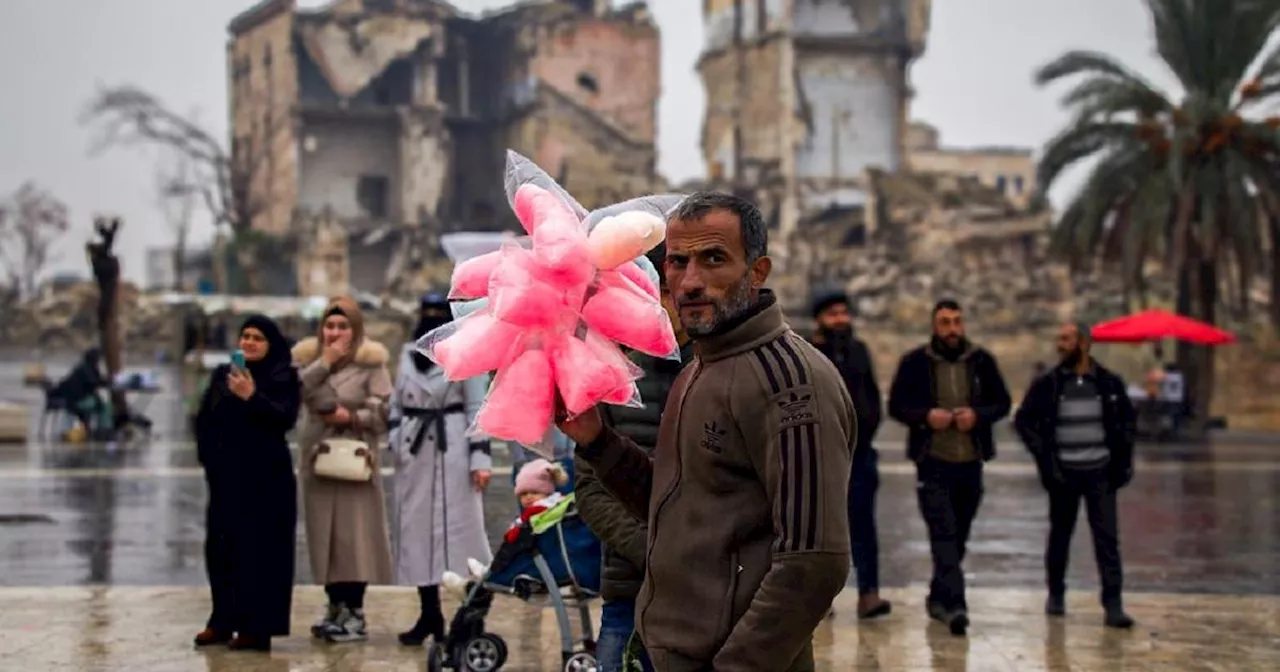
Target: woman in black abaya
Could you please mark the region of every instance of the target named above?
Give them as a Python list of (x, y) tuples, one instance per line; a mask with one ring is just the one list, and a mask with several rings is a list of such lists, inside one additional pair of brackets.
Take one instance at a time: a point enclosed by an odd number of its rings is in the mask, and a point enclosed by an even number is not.
[(234, 649), (270, 651), (270, 637), (289, 635), (297, 520), (296, 483), (286, 435), (296, 423), (300, 404), (300, 381), (291, 361), (290, 345), (273, 321), (260, 315), (248, 318), (239, 332), (238, 348), (245, 354), (244, 370), (229, 363), (215, 369), (196, 418), (197, 457), (204, 468), (209, 491), (205, 553), (213, 605), (206, 629), (195, 637), (196, 646), (227, 644)]

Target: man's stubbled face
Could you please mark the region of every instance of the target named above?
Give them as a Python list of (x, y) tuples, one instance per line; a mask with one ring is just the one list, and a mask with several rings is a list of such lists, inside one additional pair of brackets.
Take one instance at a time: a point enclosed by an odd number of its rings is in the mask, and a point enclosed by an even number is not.
[(822, 310), (816, 317), (816, 321), (819, 327), (829, 332), (840, 332), (850, 329), (852, 322), (852, 318), (847, 304), (843, 303), (835, 303)]
[(956, 310), (944, 308), (935, 313), (933, 321), (933, 332), (948, 348), (958, 348), (965, 336), (965, 330), (962, 312)]
[(1081, 338), (1078, 327), (1073, 324), (1067, 324), (1060, 328), (1056, 343), (1056, 347), (1062, 364), (1075, 365), (1088, 351), (1088, 344), (1086, 340)]
[(667, 284), (675, 303), (680, 324), (690, 337), (697, 338), (712, 334), (721, 325), (746, 311), (753, 305), (757, 292), (752, 283), (752, 264), (748, 263), (738, 217), (728, 211), (716, 210), (695, 221), (673, 219), (668, 225), (666, 244), (667, 250), (665, 269)]

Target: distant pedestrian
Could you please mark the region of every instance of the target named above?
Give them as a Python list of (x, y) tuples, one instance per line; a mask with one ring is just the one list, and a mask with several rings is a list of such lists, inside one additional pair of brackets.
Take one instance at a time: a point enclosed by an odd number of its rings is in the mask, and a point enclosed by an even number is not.
[(850, 394), (857, 417), (857, 442), (853, 456), (848, 495), (848, 515), (853, 563), (856, 570), (859, 594), (857, 612), (859, 619), (871, 619), (890, 614), (892, 604), (879, 596), (878, 547), (875, 513), (875, 500), (879, 485), (878, 455), (872, 441), (882, 418), (882, 401), (868, 347), (853, 333), (849, 297), (841, 291), (819, 295), (812, 307), (817, 326), (811, 341), (835, 366)]
[(969, 621), (962, 564), (973, 521), (983, 497), (982, 464), (996, 455), (992, 427), (1009, 413), (1011, 400), (994, 356), (967, 340), (961, 306), (951, 299), (937, 302), (933, 312), (933, 335), (928, 343), (903, 355), (890, 390), (889, 415), (908, 427), (908, 457), (917, 464), (917, 499), (928, 529), (933, 563), (933, 575), (926, 607), (930, 617), (946, 624), (954, 635), (965, 635)]
[(1065, 578), (1071, 540), (1078, 515), (1080, 499), (1085, 502), (1102, 587), (1101, 598), (1107, 627), (1130, 628), (1134, 623), (1121, 606), (1122, 571), (1118, 537), (1117, 490), (1131, 481), (1136, 415), (1123, 380), (1090, 357), (1091, 333), (1086, 325), (1067, 324), (1060, 329), (1057, 343), (1061, 360), (1057, 368), (1033, 383), (1015, 417), (1015, 426), (1025, 445), (1036, 458), (1042, 484), (1050, 495), (1050, 529), (1045, 560), (1049, 595), (1046, 604), (1046, 613), (1057, 616), (1065, 615)]

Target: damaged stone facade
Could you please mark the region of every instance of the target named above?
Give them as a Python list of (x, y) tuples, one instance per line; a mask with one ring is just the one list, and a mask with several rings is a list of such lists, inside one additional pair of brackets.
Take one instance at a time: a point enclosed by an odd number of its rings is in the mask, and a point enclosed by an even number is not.
[(916, 121), (909, 124), (906, 148), (906, 168), (913, 172), (970, 176), (1005, 195), (1012, 203), (1024, 207), (1029, 206), (1037, 191), (1035, 160), (1031, 149), (1018, 147), (979, 147), (953, 148), (940, 145), (938, 131), (930, 125)]
[(274, 235), (298, 237), (297, 291), (306, 295), (353, 291), (386, 294), (418, 292), (449, 278), (438, 248), (438, 235), (451, 231), (517, 228), (501, 186), (506, 148), (533, 158), (589, 208), (650, 192), (658, 186), (655, 163), (656, 111), (659, 90), (659, 33), (643, 2), (612, 10), (601, 0), (524, 3), (480, 17), (469, 16), (438, 0), (339, 0), (319, 10), (300, 10), (293, 0), (266, 0), (232, 20), (228, 51), (233, 142), (240, 154), (263, 163), (249, 190), (265, 204), (254, 219), (254, 228)]
[(829, 209), (862, 207), (867, 200), (865, 172), (872, 168), (896, 172), (902, 163), (910, 102), (909, 67), (923, 52), (929, 25), (930, 0), (707, 0), (703, 3), (706, 43), (698, 64), (708, 98), (701, 145), (713, 180), (752, 186), (773, 224), (787, 236), (813, 214)]
[(930, 24), (931, 0), (706, 0), (703, 5), (706, 41), (698, 66), (708, 95), (702, 142), (710, 174), (708, 183), (688, 186), (733, 189), (758, 202), (773, 228), (770, 250), (775, 262), (771, 282), (790, 314), (803, 316), (814, 291), (841, 288), (852, 294), (861, 317), (885, 329), (913, 331), (925, 324), (934, 301), (943, 295), (957, 298), (992, 330), (1015, 330), (1051, 322), (1072, 311), (1078, 300), (1070, 273), (1047, 256), (1050, 214), (1037, 194), (1031, 151), (1005, 148), (955, 149), (940, 146), (936, 129), (910, 120), (910, 66), (924, 51)]

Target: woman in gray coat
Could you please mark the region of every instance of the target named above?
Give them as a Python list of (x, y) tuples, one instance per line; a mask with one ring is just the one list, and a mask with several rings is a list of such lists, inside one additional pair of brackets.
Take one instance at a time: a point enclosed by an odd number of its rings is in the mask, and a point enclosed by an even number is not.
[(487, 385), (487, 375), (459, 382), (448, 382), (439, 368), (415, 349), (415, 341), (427, 332), (450, 321), (450, 308), (444, 295), (430, 294), (422, 298), (420, 317), (411, 340), (402, 350), (391, 408), (391, 449), (396, 467), (393, 516), (398, 530), (395, 564), (398, 583), (418, 587), (422, 611), (414, 627), (398, 636), (404, 645), (419, 646), (430, 636), (436, 643), (444, 640), (445, 626), (438, 588), (445, 570), (465, 575), (468, 557), (489, 564), (491, 553), (484, 524), (482, 495), (492, 473), (488, 440), (468, 440), (466, 433), (482, 405)]

